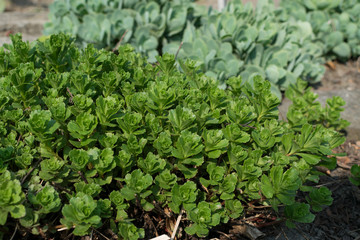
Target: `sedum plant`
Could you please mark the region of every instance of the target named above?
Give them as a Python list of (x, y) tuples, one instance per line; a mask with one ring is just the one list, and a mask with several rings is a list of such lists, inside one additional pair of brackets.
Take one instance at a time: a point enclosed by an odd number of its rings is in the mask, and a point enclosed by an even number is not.
[(345, 61), (351, 58), (356, 58), (360, 56), (360, 26), (359, 28), (360, 20), (359, 14), (360, 10), (360, 1), (356, 0), (343, 1), (339, 0), (327, 0), (319, 1), (311, 0), (303, 1), (297, 0), (295, 1), (282, 1), (279, 15), (282, 21), (287, 21), (291, 19), (306, 21), (310, 23), (316, 36), (315, 42), (323, 48), (323, 54), (330, 59), (338, 59)]
[(0, 200), (0, 211), (1, 209), (0, 225), (4, 225), (7, 221), (9, 213), (12, 218), (20, 218), (24, 217), (26, 212), (25, 210), (25, 206), (22, 204), (25, 198), (25, 194), (22, 191), (20, 181), (14, 178), (10, 172), (6, 170), (6, 171), (2, 172), (0, 176), (0, 191), (1, 195)]
[(314, 37), (313, 30), (310, 24), (304, 20), (286, 23), (280, 22), (277, 17), (274, 5), (270, 0), (260, 0), (256, 9), (252, 8), (251, 4), (243, 5), (241, 0), (231, 1), (223, 11), (219, 12), (199, 6), (189, 0), (179, 0), (165, 1), (155, 0), (131, 1), (89, 0), (63, 1), (54, 1), (50, 8), (50, 22), (45, 25), (45, 34), (64, 32), (72, 34), (76, 37), (78, 44), (83, 47), (90, 42), (98, 48), (112, 49), (119, 41), (132, 44), (137, 52), (144, 54), (152, 62), (156, 62), (156, 55), (167, 53), (176, 54), (179, 59), (192, 59), (198, 61), (201, 70), (207, 75), (218, 79), (226, 88), (225, 79), (241, 74), (244, 80), (250, 79), (257, 74), (270, 81), (272, 85), (272, 90), (281, 99), (281, 92), (296, 82), (297, 78), (301, 78), (311, 83), (319, 83), (326, 69), (321, 65), (323, 49), (313, 43)]
[(346, 128), (350, 123), (345, 120), (340, 118), (340, 115), (343, 110), (346, 103), (341, 97), (336, 96), (330, 99), (327, 99), (325, 107), (321, 106), (320, 102), (316, 101), (318, 95), (311, 91), (311, 88), (308, 87), (306, 82), (299, 79), (296, 83), (290, 86), (285, 92), (285, 96), (292, 101), (293, 104), (289, 107), (288, 112), (286, 117), (291, 125), (295, 127), (300, 126), (305, 122), (309, 122), (313, 124), (321, 124), (326, 127), (339, 131)]
[(351, 175), (349, 179), (354, 185), (359, 186), (360, 184), (360, 165), (353, 165), (351, 168)]
[[(321, 63), (322, 49), (311, 42), (314, 37), (312, 28), (308, 22), (302, 21), (280, 23), (277, 19), (274, 4), (269, 0), (259, 0), (255, 10), (250, 4), (244, 6), (240, 0), (230, 1), (222, 12), (211, 12), (203, 18), (202, 24), (198, 29), (189, 24), (184, 32), (183, 38), (184, 44), (179, 53), (179, 57), (188, 58), (200, 61), (202, 70), (208, 75), (216, 78), (221, 81), (230, 77), (240, 75), (246, 80), (255, 75), (260, 75), (271, 82), (273, 91), (281, 99), (280, 90), (284, 90), (296, 82), (298, 77), (312, 83), (319, 82), (325, 70)], [(178, 43), (164, 46), (164, 50), (175, 54)]]
[(79, 193), (74, 197), (70, 199), (68, 205), (64, 205), (62, 209), (62, 213), (64, 217), (60, 222), (69, 228), (75, 227), (74, 228), (73, 234), (82, 236), (87, 234), (90, 227), (97, 227), (101, 226), (101, 222), (100, 211), (97, 201), (93, 200), (91, 196), (81, 193)]
[[(313, 102), (304, 100), (294, 108), (302, 118), (288, 116), (288, 123), (279, 119), (279, 100), (271, 91), (271, 83), (256, 75), (247, 81), (240, 76), (227, 79), (227, 89), (219, 89), (217, 81), (199, 72), (195, 61), (189, 60), (181, 63), (184, 74), (177, 70), (174, 56), (167, 54), (157, 58), (159, 64), (151, 65), (128, 45), (119, 47), (118, 54), (103, 50), (96, 50), (91, 44), (82, 50), (76, 48), (74, 40), (63, 33), (33, 43), (23, 42), (20, 35), (12, 36), (12, 43), (0, 48), (0, 113), (0, 207), (3, 212), (0, 224), (7, 228), (18, 224), (36, 234), (44, 234), (51, 237), (55, 226), (72, 231), (73, 235), (86, 236), (94, 229), (109, 228), (120, 237), (126, 239), (152, 238), (145, 235), (143, 215), (150, 214), (158, 219), (170, 220), (183, 211), (187, 220), (183, 222), (186, 234), (205, 238), (213, 228), (249, 213), (254, 204), (270, 206), (291, 226), (296, 222), (311, 222), (316, 212), (331, 204), (331, 192), (325, 187), (317, 189), (308, 182), (318, 182), (317, 166), (333, 167), (336, 162), (331, 150), (346, 139), (335, 130), (344, 126), (337, 113), (341, 111), (341, 102), (334, 108), (317, 108), (321, 114), (315, 119), (302, 109), (312, 109)], [(300, 190), (308, 197), (306, 202), (298, 202), (296, 196)], [(293, 91), (304, 92), (304, 82), (292, 87)], [(167, 231), (161, 228), (157, 232)], [(334, 98), (331, 103), (340, 99)]]
[(84, 47), (90, 43), (99, 48), (113, 49), (120, 40), (123, 43), (131, 43), (137, 51), (147, 55), (150, 61), (155, 62), (155, 57), (161, 53), (161, 46), (165, 43), (181, 38), (187, 22), (197, 24), (199, 17), (205, 9), (193, 3), (193, 0), (173, 0), (169, 1), (161, 0), (143, 0), (139, 1), (133, 0), (128, 1), (116, 0), (74, 0), (70, 1), (56, 0), (50, 6), (50, 22), (46, 23), (44, 27), (44, 35), (62, 32), (76, 36), (76, 41), (79, 46)]

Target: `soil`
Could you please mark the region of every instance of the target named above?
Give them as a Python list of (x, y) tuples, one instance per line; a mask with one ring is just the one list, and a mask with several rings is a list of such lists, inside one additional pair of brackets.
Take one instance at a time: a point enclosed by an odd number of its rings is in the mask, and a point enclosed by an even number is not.
[[(219, 227), (212, 230), (208, 238), (219, 239), (223, 240), (228, 239), (247, 239), (251, 238), (248, 234), (252, 234), (256, 233), (256, 229), (260, 230), (264, 239), (303, 239), (307, 240), (334, 239), (345, 240), (360, 239), (360, 188), (355, 186), (349, 182), (350, 170), (351, 166), (355, 164), (360, 164), (360, 139), (356, 139), (347, 142), (334, 150), (335, 153), (346, 153), (346, 157), (337, 157), (338, 167), (331, 171), (323, 169), (324, 175), (320, 177), (320, 181), (316, 186), (326, 186), (332, 191), (333, 203), (332, 205), (316, 215), (315, 221), (311, 224), (298, 224), (294, 230), (287, 229), (284, 223), (277, 222), (275, 213), (269, 209), (263, 208), (255, 209), (251, 214), (241, 219)], [(327, 70), (321, 84), (313, 87), (318, 90), (323, 91), (356, 90), (360, 90), (360, 59), (345, 63), (331, 62), (327, 64)], [(48, 5), (53, 0), (13, 0), (8, 2), (6, 12), (32, 12), (43, 11), (47, 9)], [(147, 226), (147, 233), (155, 235), (154, 222), (159, 229), (165, 229), (169, 223), (162, 221), (156, 222), (153, 216), (144, 216), (144, 222)], [(117, 239), (112, 234), (104, 230), (103, 233), (93, 232), (92, 239)], [(55, 239), (74, 239), (65, 231)], [(216, 1), (199, 0), (203, 4), (216, 6)], [(187, 237), (182, 228), (180, 226), (180, 232), (183, 236), (178, 239), (192, 239)], [(23, 238), (18, 231), (14, 239), (19, 239)], [(298, 200), (304, 200), (304, 196), (299, 195)], [(257, 226), (254, 231), (251, 225)], [(90, 239), (88, 236), (81, 239)]]
[(50, 4), (54, 1), (52, 0), (5, 0), (6, 4), (5, 12), (15, 12), (13, 11), (20, 12), (37, 12), (47, 10), (49, 5)]
[(315, 86), (314, 85), (315, 89), (323, 91), (329, 91), (343, 89), (350, 91), (356, 90), (360, 89), (360, 56), (357, 60), (353, 60), (346, 63), (332, 62), (331, 61), (326, 64), (326, 71), (321, 83)]

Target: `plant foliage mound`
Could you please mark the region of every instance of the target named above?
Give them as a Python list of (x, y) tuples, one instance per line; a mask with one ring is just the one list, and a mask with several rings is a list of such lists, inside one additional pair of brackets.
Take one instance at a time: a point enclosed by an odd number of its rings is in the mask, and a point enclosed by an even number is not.
[[(243, 79), (248, 79), (255, 75), (260, 75), (271, 82), (273, 91), (281, 98), (280, 90), (286, 90), (291, 84), (295, 84), (298, 78), (314, 83), (319, 82), (325, 70), (321, 63), (322, 49), (311, 43), (314, 37), (311, 26), (308, 22), (302, 21), (287, 23), (282, 23), (277, 20), (274, 4), (266, 0), (259, 1), (255, 10), (251, 4), (243, 5), (241, 0), (235, 0), (228, 3), (223, 11), (219, 12), (213, 11), (202, 18), (202, 25), (198, 28), (188, 25), (184, 32), (183, 39), (184, 44), (179, 53), (180, 58), (190, 58), (201, 62), (203, 71), (208, 75), (216, 78), (222, 81), (232, 76), (242, 75)], [(177, 43), (163, 47), (165, 52), (175, 53)]]
[(155, 62), (158, 54), (165, 53), (178, 54), (178, 59), (186, 59), (190, 58), (199, 62), (200, 68), (206, 75), (217, 78), (223, 84), (229, 77), (241, 75), (246, 79), (259, 74), (271, 82), (273, 92), (281, 97), (280, 90), (285, 90), (300, 77), (308, 82), (315, 83), (320, 81), (325, 69), (321, 64), (322, 48), (312, 43), (314, 36), (312, 28), (307, 21), (296, 21), (289, 23), (283, 23), (278, 20), (273, 2), (266, 0), (260, 0), (255, 11), (250, 4), (244, 6), (241, 0), (230, 1), (225, 10), (221, 12), (209, 10), (188, 0), (176, 0), (170, 1), (148, 0), (144, 1), (96, 0), (91, 1), (85, 0), (67, 1), (57, 0), (50, 6), (50, 22), (45, 25), (45, 34), (64, 32), (74, 34), (80, 47), (92, 42), (98, 48), (106, 47), (111, 48), (118, 42), (131, 43), (137, 51), (145, 55), (151, 62)]
[(281, 1), (280, 16), (283, 21), (288, 21), (292, 19), (310, 22), (314, 32), (316, 35), (316, 43), (324, 48), (324, 54), (327, 58), (334, 59), (339, 59), (345, 61), (351, 58), (356, 58), (360, 56), (360, 0), (323, 0), (319, 1), (313, 0), (296, 0), (294, 1)]
[[(288, 115), (288, 122), (278, 120), (279, 99), (270, 92), (270, 83), (257, 76), (244, 84), (240, 76), (227, 79), (228, 89), (219, 89), (216, 80), (199, 73), (192, 60), (181, 63), (184, 74), (176, 70), (174, 56), (166, 54), (154, 65), (149, 64), (128, 45), (118, 48), (118, 55), (104, 50), (97, 50), (91, 45), (79, 51), (69, 36), (61, 34), (29, 44), (22, 41), (20, 35), (12, 36), (13, 44), (0, 47), (0, 228), (6, 239), (12, 234), (15, 227), (25, 235), (31, 233), (51, 236), (57, 231), (67, 229), (75, 235), (83, 236), (98, 228), (110, 229), (124, 239), (145, 238), (145, 216), (150, 215), (160, 220), (171, 219), (183, 211), (187, 219), (181, 223), (186, 233), (200, 237), (207, 236), (214, 227), (240, 217), (256, 206), (270, 205), (291, 226), (296, 222), (312, 222), (316, 213), (332, 203), (331, 192), (325, 187), (318, 188), (310, 186), (308, 182), (317, 182), (319, 174), (315, 166), (335, 167), (337, 161), (330, 150), (343, 143), (345, 138), (336, 131), (323, 126), (327, 124), (339, 127), (339, 114), (344, 101), (334, 97), (325, 109), (314, 103), (316, 96), (306, 88), (303, 81), (292, 87), (300, 96), (296, 105)], [(307, 202), (298, 202), (295, 195), (300, 191), (308, 195)], [(316, 111), (318, 118), (314, 118), (312, 111)], [(165, 227), (156, 230), (165, 233)]]
[(183, 31), (187, 23), (198, 24), (200, 17), (206, 9), (196, 4), (191, 0), (129, 0), (125, 1), (121, 0), (74, 0), (70, 1), (56, 0), (50, 5), (50, 22), (45, 24), (45, 28), (44, 32), (46, 35), (61, 32), (71, 34), (76, 37), (76, 41), (79, 46), (84, 47), (89, 43), (93, 44), (96, 48), (102, 48), (113, 49), (120, 40), (123, 43), (130, 43), (135, 47), (136, 51), (146, 55), (151, 61), (156, 62), (155, 56), (161, 54), (161, 46), (168, 42), (181, 39)]

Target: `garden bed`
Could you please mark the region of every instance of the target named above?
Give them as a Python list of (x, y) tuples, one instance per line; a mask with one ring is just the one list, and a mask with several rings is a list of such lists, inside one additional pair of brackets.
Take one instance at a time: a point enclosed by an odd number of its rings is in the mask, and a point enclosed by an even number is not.
[[(315, 221), (311, 224), (297, 224), (297, 228), (290, 230), (285, 227), (282, 223), (278, 223), (272, 218), (276, 217), (272, 211), (264, 210), (258, 210), (257, 215), (249, 216), (232, 223), (212, 230), (210, 236), (214, 238), (223, 239), (249, 239), (241, 235), (244, 229), (239, 227), (239, 223), (246, 223), (264, 227), (257, 228), (264, 233), (264, 239), (360, 239), (360, 190), (349, 182), (350, 168), (353, 164), (360, 164), (360, 139), (355, 136), (336, 149), (337, 153), (343, 152), (348, 155), (344, 157), (338, 157), (338, 166), (334, 171), (330, 171), (323, 169), (324, 174), (317, 185), (326, 186), (333, 192), (332, 196), (334, 200), (333, 204), (317, 215)], [(316, 92), (329, 92), (341, 95), (344, 91), (355, 92), (360, 88), (360, 74), (359, 61), (351, 61), (345, 64), (341, 63), (329, 63), (323, 81), (322, 79), (321, 85), (315, 86)], [(165, 229), (171, 223), (153, 216), (144, 214), (142, 217), (141, 223), (145, 224), (145, 231), (155, 237), (156, 229)], [(20, 1), (15, 1), (8, 10), (19, 12), (33, 12), (46, 8), (46, 4), (51, 1), (37, 1), (38, 6), (33, 1), (30, 5)], [(101, 229), (98, 231), (93, 231), (91, 237), (83, 237), (80, 239), (116, 239), (108, 229)], [(23, 235), (21, 231), (16, 231), (12, 239), (36, 239), (28, 234)], [(74, 239), (74, 237), (67, 231), (61, 231), (55, 239)], [(356, 109), (352, 111), (353, 117), (360, 116)], [(0, 34), (5, 37), (9, 33), (8, 29)], [(352, 109), (354, 106), (348, 104), (346, 109)], [(42, 239), (47, 237), (40, 234), (37, 238)], [(304, 196), (298, 196), (300, 200)], [(180, 224), (180, 232), (183, 231)], [(357, 97), (354, 101), (359, 101)], [(181, 239), (189, 239), (185, 237)]]

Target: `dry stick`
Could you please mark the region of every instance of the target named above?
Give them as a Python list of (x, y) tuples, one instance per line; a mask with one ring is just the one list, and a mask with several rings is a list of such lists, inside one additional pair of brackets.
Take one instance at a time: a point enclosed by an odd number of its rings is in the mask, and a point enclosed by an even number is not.
[(174, 240), (175, 236), (176, 236), (177, 230), (179, 226), (181, 219), (182, 215), (184, 212), (184, 211), (182, 208), (178, 217), (173, 231), (171, 236), (170, 240)]
[(38, 230), (40, 234), (43, 239), (46, 239), (46, 236), (40, 227), (37, 227), (37, 231)]
[(67, 229), (69, 229), (64, 225), (63, 224), (55, 226), (55, 229), (57, 229), (57, 231), (63, 231)]
[(98, 233), (104, 238), (107, 240), (111, 240), (108, 238), (100, 232), (94, 228), (91, 229), (95, 231)]
[(72, 100), (74, 96), (72, 94), (69, 88), (67, 86), (67, 92), (69, 93), (70, 97), (69, 102), (72, 103), (74, 102)]
[(11, 237), (10, 240), (14, 240), (13, 239), (15, 236), (18, 228), (18, 224), (16, 222), (16, 226), (14, 232)]
[(337, 180), (330, 182), (314, 186), (314, 187), (321, 188), (319, 187), (330, 185), (344, 181), (347, 181), (347, 179), (340, 179), (338, 180)]
[(175, 60), (176, 60), (180, 50), (183, 44), (183, 42), (181, 42), (179, 47), (175, 56)]
[(70, 239), (70, 238), (73, 234), (74, 233), (70, 233), (64, 240), (66, 240)]
[(152, 226), (155, 231), (156, 237), (160, 236), (159, 235), (157, 231), (156, 227), (153, 222), (149, 215), (147, 213), (145, 216), (148, 220), (149, 221), (151, 226)]
[(295, 226), (297, 230), (304, 238), (304, 239), (309, 240), (309, 239), (304, 233), (301, 229), (300, 230), (296, 224)]
[(280, 237), (282, 233), (281, 232), (276, 236), (275, 240), (276, 240)]
[(215, 231), (221, 235), (225, 236), (226, 238), (231, 239), (231, 237), (227, 234), (223, 232), (217, 230)]
[(83, 181), (87, 184), (88, 184), (88, 181), (87, 180), (81, 171), (78, 171), (78, 173)]
[(23, 178), (21, 181), (21, 186), (23, 184), (27, 177), (31, 174), (41, 161), (42, 160), (41, 157), (40, 158), (30, 170)]
[(68, 228), (67, 227), (64, 227), (57, 229), (57, 232), (64, 231), (64, 230), (68, 230)]
[(280, 223), (285, 221), (285, 219), (280, 219), (282, 220), (279, 220), (271, 222), (260, 224), (255, 226), (258, 228), (266, 227), (276, 225)]
[(17, 141), (17, 145), (18, 145), (20, 141), (22, 136), (20, 134)]
[(112, 237), (112, 239), (116, 239), (117, 240), (118, 238), (118, 237), (110, 228), (106, 230)]
[(53, 186), (56, 188), (60, 189), (61, 191), (65, 191), (67, 193), (71, 195), (72, 193), (72, 192), (65, 188), (59, 185), (52, 181), (51, 184)]
[(285, 232), (281, 226), (281, 230), (286, 240), (289, 240)]
[(128, 31), (127, 29), (122, 36), (119, 41), (116, 45), (112, 50), (114, 52), (116, 52), (121, 44), (125, 36)]

